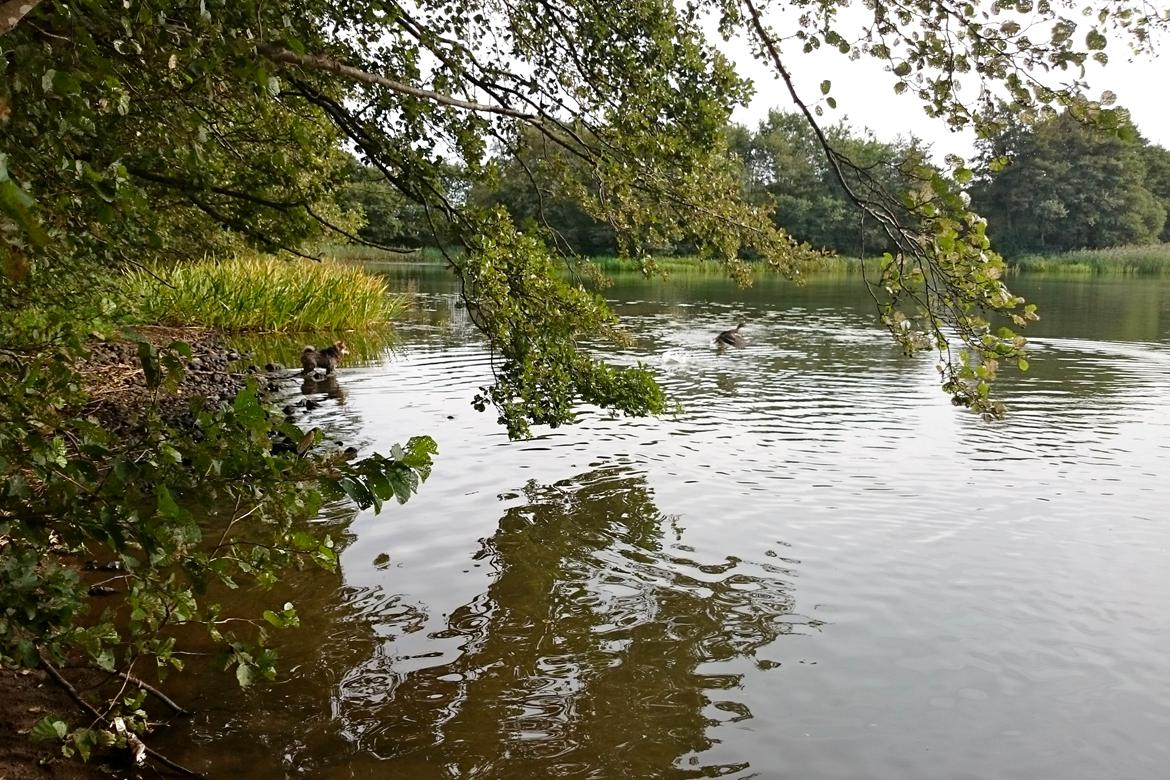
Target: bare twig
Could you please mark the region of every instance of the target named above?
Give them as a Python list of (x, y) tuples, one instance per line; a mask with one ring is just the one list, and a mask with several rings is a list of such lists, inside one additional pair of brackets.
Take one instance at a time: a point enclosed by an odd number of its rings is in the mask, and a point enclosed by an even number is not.
[(140, 688), (152, 695), (178, 715), (187, 716), (192, 715), (192, 712), (182, 707), (164, 693), (150, 684), (130, 674), (115, 670), (115, 674), (121, 677), (127, 682)]

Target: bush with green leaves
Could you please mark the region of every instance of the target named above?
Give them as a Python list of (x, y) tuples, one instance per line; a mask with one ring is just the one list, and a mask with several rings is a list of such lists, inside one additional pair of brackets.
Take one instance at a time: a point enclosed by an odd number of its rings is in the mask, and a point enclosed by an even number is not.
[[(436, 445), (426, 437), (414, 438), (387, 458), (377, 454), (351, 463), (322, 445), (321, 431), (301, 429), (265, 406), (253, 379), (226, 408), (209, 410), (201, 398), (193, 398), (187, 422), (177, 426), (154, 406), (134, 428), (121, 427), (99, 415), (76, 367), (98, 322), (62, 317), (60, 308), (47, 315), (0, 318), (0, 361), (10, 379), (0, 403), (0, 608), (0, 663), (52, 667), (66, 660), (129, 676), (158, 677), (183, 666), (175, 645), (179, 631), (201, 626), (222, 649), (223, 662), (243, 685), (275, 675), (275, 656), (268, 646), (268, 631), (297, 624), (294, 604), (259, 605), (252, 615), (227, 615), (207, 596), (218, 588), (273, 584), (300, 565), (336, 566), (335, 540), (306, 523), (325, 502), (348, 498), (363, 507), (408, 499), (429, 474)], [(62, 715), (47, 718), (39, 731), (67, 739), (65, 748), (86, 753), (98, 744), (127, 744), (127, 734), (145, 736), (147, 715), (138, 697), (103, 704), (104, 715), (82, 728), (61, 730)], [(159, 350), (143, 340), (138, 347), (147, 383), (162, 399), (176, 383), (191, 350), (181, 341)], [(89, 556), (110, 560), (112, 573), (103, 579), (122, 595), (112, 601), (92, 594), (80, 571)]]

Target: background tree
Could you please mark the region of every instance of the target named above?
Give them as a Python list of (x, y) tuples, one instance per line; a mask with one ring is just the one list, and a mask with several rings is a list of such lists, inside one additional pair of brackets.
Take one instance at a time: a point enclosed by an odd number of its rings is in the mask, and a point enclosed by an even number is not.
[(1155, 144), (1145, 144), (1142, 149), (1146, 172), (1146, 186), (1155, 197), (1161, 207), (1168, 215), (1160, 233), (1157, 238), (1163, 242), (1170, 242), (1170, 151)]
[[(384, 175), (377, 169), (350, 156), (347, 163), (348, 182), (336, 191), (337, 204), (346, 212), (361, 213), (363, 223), (355, 230), (357, 242), (384, 248), (409, 250), (423, 245), (441, 243), (443, 236), (436, 236), (427, 228), (425, 212), (417, 203), (408, 199), (386, 181)], [(457, 191), (466, 178), (461, 172), (452, 168), (446, 175), (448, 190)], [(355, 236), (334, 236), (342, 240)]]
[[(1164, 231), (1167, 214), (1165, 200), (1149, 187), (1158, 175), (1149, 176), (1149, 163), (1157, 164), (1161, 159), (1136, 132), (1125, 114), (1118, 114), (1116, 126), (1103, 128), (1089, 125), (1068, 111), (1032, 127), (1015, 128), (984, 144), (983, 180), (972, 191), (974, 207), (988, 218), (990, 235), (1005, 252), (1047, 252), (1157, 242)], [(990, 166), (994, 162), (1004, 170), (992, 175)]]
[(538, 132), (529, 129), (519, 132), (513, 143), (498, 145), (494, 175), (473, 183), (470, 196), (472, 204), (487, 207), (499, 205), (505, 208), (514, 223), (526, 230), (543, 232), (551, 246), (567, 252), (592, 256), (618, 253), (619, 249), (617, 233), (613, 227), (590, 214), (582, 203), (581, 191), (588, 186), (589, 172), (586, 162)]
[[(824, 154), (815, 131), (801, 114), (772, 110), (757, 130), (740, 133), (733, 149), (745, 162), (749, 197), (769, 196), (775, 208), (774, 217), (777, 225), (801, 241), (848, 256), (878, 255), (896, 248), (884, 230), (855, 206)], [(880, 189), (903, 200), (929, 180), (926, 151), (913, 139), (882, 143), (868, 133), (859, 135), (843, 122), (824, 129), (828, 142), (854, 164), (841, 171), (854, 191)]]

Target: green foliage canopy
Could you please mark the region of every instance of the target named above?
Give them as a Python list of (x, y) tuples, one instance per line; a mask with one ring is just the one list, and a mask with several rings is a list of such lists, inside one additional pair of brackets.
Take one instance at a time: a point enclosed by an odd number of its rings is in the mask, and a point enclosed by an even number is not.
[[(1168, 179), (1164, 151), (1143, 141), (1124, 113), (1114, 115), (1116, 122), (1111, 128), (1088, 124), (1070, 111), (1031, 126), (1015, 128), (985, 142), (981, 181), (973, 189), (973, 205), (989, 219), (992, 236), (1006, 253), (1065, 251), (1157, 242), (1166, 231)], [(993, 173), (992, 166), (1003, 170)]]
[[(774, 219), (785, 231), (815, 247), (859, 257), (898, 249), (877, 222), (865, 219), (867, 215), (851, 201), (824, 154), (815, 130), (801, 114), (772, 110), (755, 130), (743, 129), (733, 133), (733, 149), (745, 162), (745, 183), (748, 198), (768, 198), (775, 206)], [(870, 197), (892, 196), (890, 207), (905, 201), (936, 173), (927, 163), (926, 151), (913, 138), (890, 143), (877, 141), (870, 133), (858, 134), (843, 122), (823, 129), (829, 144), (852, 163), (841, 171), (852, 190)], [(907, 212), (902, 218), (910, 225), (915, 217)]]

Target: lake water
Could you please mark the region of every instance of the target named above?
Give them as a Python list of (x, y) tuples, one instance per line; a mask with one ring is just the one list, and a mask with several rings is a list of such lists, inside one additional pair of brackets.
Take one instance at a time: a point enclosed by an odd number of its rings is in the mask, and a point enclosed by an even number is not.
[[(618, 360), (649, 363), (682, 411), (661, 419), (625, 419), (586, 409), (579, 424), (516, 443), (469, 402), (489, 376), (489, 359), (445, 277), (415, 269), (394, 272), (419, 292), (400, 347), (372, 365), (342, 368), (316, 419), (368, 452), (425, 432), (440, 443), (434, 475), (416, 499), (376, 515), (337, 509), (325, 521), (345, 529), (340, 573), (304, 572), (271, 597), (292, 598), (302, 613), (303, 628), (278, 637), (285, 677), (274, 685), (240, 694), (230, 675), (180, 680), (180, 698), (202, 712), (153, 743), (171, 757), (216, 777), (621, 778), (1163, 778), (1170, 768), (1170, 280), (1016, 280), (1015, 287), (1041, 305), (1042, 321), (1030, 329), (1032, 370), (1002, 381), (1011, 417), (991, 424), (952, 406), (938, 389), (933, 357), (903, 357), (874, 322), (873, 306), (855, 279), (834, 276), (799, 289), (775, 280), (744, 290), (715, 278), (623, 279), (606, 293), (635, 339)], [(747, 349), (718, 353), (711, 338), (744, 318)]]

